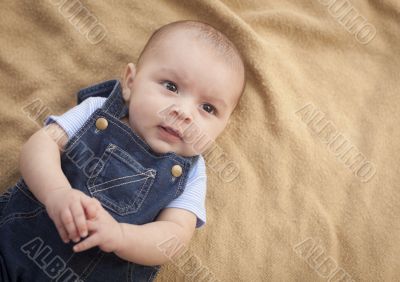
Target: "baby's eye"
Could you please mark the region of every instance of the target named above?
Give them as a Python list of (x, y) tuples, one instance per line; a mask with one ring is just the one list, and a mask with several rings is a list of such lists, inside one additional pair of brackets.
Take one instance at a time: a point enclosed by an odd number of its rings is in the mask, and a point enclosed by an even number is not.
[(170, 91), (175, 92), (179, 91), (178, 90), (177, 85), (170, 81), (164, 81), (163, 83), (162, 81), (162, 85), (167, 89)]
[(203, 104), (202, 108), (207, 112), (213, 114), (215, 114), (216, 109), (213, 105), (209, 104)]

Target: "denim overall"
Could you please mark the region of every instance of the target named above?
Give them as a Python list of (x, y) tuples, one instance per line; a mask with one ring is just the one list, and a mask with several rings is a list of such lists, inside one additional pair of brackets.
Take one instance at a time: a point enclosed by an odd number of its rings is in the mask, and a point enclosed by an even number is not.
[[(161, 154), (155, 153), (144, 140), (120, 119), (128, 114), (128, 109), (122, 98), (120, 82), (116, 80), (110, 80), (78, 91), (78, 104), (88, 97), (99, 96), (107, 98), (102, 108), (97, 109), (69, 141), (61, 155), (61, 166), (72, 187), (98, 199), (106, 210), (119, 222), (139, 225), (152, 222), (166, 205), (181, 194), (185, 187), (189, 170), (199, 157), (182, 157), (173, 152)], [(0, 281), (69, 281), (153, 281), (161, 266), (145, 266), (123, 260), (113, 253), (102, 252), (98, 246), (76, 254), (72, 249), (74, 242), (64, 243), (61, 239), (53, 222), (48, 216), (44, 207), (30, 191), (22, 178), (21, 178), (14, 187), (10, 187), (0, 198)], [(174, 166), (181, 169), (181, 175), (171, 172)], [(103, 126), (99, 129), (98, 118), (103, 118)], [(109, 124), (104, 126), (104, 118)]]

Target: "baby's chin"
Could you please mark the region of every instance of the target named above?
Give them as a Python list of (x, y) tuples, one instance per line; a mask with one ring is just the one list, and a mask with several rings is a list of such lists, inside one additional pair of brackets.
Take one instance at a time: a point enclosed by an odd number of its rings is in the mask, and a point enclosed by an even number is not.
[(164, 141), (156, 139), (152, 139), (150, 140), (143, 135), (139, 133), (139, 131), (134, 129), (131, 124), (133, 124), (129, 121), (128, 117), (125, 117), (120, 120), (124, 122), (128, 125), (128, 126), (146, 142), (155, 153), (160, 154), (164, 154), (169, 152), (173, 152), (177, 154), (178, 155), (185, 157), (192, 157), (196, 155), (197, 155), (201, 154), (195, 150), (195, 148), (189, 144), (185, 144), (183, 140), (181, 144), (175, 143), (177, 144), (172, 145)]
[(154, 141), (146, 141), (153, 151), (158, 154), (164, 154), (169, 152), (173, 152), (180, 156), (185, 157), (192, 157), (199, 154), (193, 150), (190, 150), (186, 148), (182, 148), (177, 144), (175, 146), (157, 139), (156, 141), (152, 140)]

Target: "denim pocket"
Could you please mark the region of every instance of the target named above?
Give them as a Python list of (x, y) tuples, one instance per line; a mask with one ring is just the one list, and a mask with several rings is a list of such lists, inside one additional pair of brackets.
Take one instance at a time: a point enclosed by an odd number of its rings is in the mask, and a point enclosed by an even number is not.
[(126, 152), (115, 144), (109, 144), (97, 164), (92, 175), (88, 180), (87, 185), (89, 191), (92, 196), (96, 198), (107, 208), (121, 216), (135, 213), (139, 210), (147, 196), (151, 188), (156, 176), (156, 170), (151, 168), (145, 168), (131, 155)]

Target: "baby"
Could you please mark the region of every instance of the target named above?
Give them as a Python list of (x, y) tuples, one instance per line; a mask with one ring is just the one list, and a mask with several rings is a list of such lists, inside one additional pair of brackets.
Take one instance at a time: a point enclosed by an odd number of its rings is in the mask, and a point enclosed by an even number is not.
[[(117, 80), (106, 81), (78, 91), (78, 105), (60, 116), (48, 116), (44, 127), (30, 137), (22, 149), (20, 161), (21, 179), (0, 197), (0, 281), (153, 281), (160, 267), (170, 259), (166, 254), (176, 249), (176, 243), (160, 248), (160, 244), (173, 238), (182, 245), (188, 245), (195, 229), (205, 224), (206, 170), (202, 155), (223, 131), (242, 94), (245, 83), (245, 70), (240, 54), (228, 38), (208, 24), (195, 21), (180, 21), (165, 25), (154, 32), (139, 57), (137, 64), (128, 63), (121, 83)], [(193, 140), (199, 134), (207, 137), (204, 141)]]

